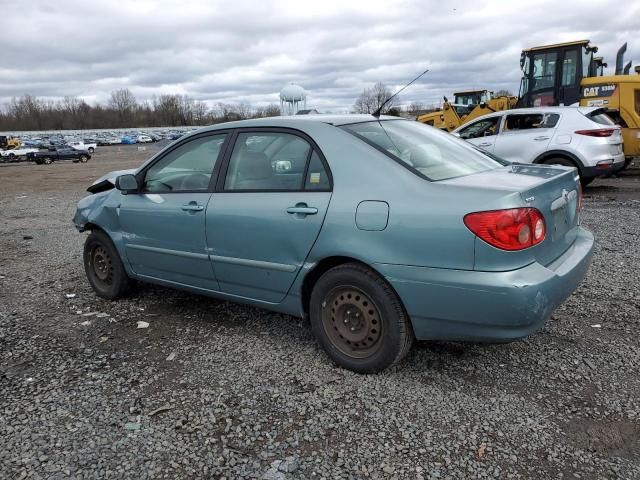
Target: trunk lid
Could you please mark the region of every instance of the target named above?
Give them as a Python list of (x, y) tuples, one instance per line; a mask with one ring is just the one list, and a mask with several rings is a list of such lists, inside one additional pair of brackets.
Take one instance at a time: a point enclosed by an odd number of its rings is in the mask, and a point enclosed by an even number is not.
[(578, 205), (579, 197), (579, 177), (576, 169), (562, 166), (513, 164), (503, 168), (439, 182), (453, 185), (494, 190), (496, 199), (472, 205), (469, 212), (520, 207), (532, 207), (538, 209), (544, 217), (546, 229), (545, 239), (539, 244), (524, 250), (511, 252), (498, 249), (481, 240), (477, 241), (476, 262), (478, 269), (515, 268), (536, 261), (544, 265), (549, 265), (569, 248), (575, 240), (579, 223)]

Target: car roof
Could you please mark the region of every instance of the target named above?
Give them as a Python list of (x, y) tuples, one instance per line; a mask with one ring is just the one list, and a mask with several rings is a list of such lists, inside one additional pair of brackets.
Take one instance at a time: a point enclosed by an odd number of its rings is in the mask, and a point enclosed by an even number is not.
[(536, 114), (555, 113), (560, 114), (570, 112), (578, 112), (585, 115), (596, 110), (602, 110), (602, 107), (592, 107), (570, 106), (546, 106), (540, 107), (519, 108), (507, 110), (503, 110), (477, 117), (470, 122), (462, 125), (453, 131), (458, 131), (475, 122), (482, 119), (489, 118), (511, 114)]
[[(228, 122), (212, 125), (198, 130), (200, 132), (210, 130), (215, 130), (229, 128), (256, 127), (295, 127), (296, 124), (305, 124), (308, 122), (323, 123), (337, 126), (374, 121), (378, 120), (370, 114), (344, 114), (340, 115), (324, 114), (315, 114), (313, 115), (300, 115), (280, 116), (252, 119)], [(379, 120), (407, 120), (400, 117), (381, 115)]]

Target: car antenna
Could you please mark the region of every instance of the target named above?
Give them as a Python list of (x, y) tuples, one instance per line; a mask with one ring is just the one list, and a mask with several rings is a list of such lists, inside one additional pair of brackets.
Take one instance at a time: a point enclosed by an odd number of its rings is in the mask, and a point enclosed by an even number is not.
[(375, 118), (379, 118), (382, 110), (387, 103), (389, 102), (400, 93), (424, 75), (430, 70), (427, 69), (421, 73), (407, 84), (384, 101), (375, 112), (371, 113)]

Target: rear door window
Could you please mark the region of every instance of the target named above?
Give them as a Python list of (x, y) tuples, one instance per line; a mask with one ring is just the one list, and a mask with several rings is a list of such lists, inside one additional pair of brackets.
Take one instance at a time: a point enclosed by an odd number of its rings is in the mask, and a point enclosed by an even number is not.
[(547, 114), (515, 114), (507, 115), (505, 122), (504, 129), (505, 132), (512, 131), (518, 131), (535, 129), (540, 128), (552, 128), (556, 126), (561, 115), (553, 113), (549, 113)]
[(224, 191), (299, 191), (303, 189), (315, 191), (331, 191), (331, 177), (319, 154), (307, 140), (293, 133), (260, 131), (261, 132), (242, 132), (238, 134), (226, 173)]

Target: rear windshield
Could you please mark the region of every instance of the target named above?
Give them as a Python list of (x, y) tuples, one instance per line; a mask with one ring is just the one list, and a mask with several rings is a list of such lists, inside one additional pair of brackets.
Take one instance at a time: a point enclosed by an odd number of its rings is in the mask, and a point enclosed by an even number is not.
[(595, 110), (584, 115), (591, 120), (599, 124), (604, 125), (610, 126), (615, 125), (614, 121), (608, 116), (604, 110), (598, 109), (600, 110)]
[(403, 165), (418, 175), (429, 180), (435, 181), (458, 177), (498, 168), (509, 163), (495, 157), (490, 157), (459, 138), (418, 122), (412, 122), (404, 120), (384, 120), (346, 125), (341, 127)]

